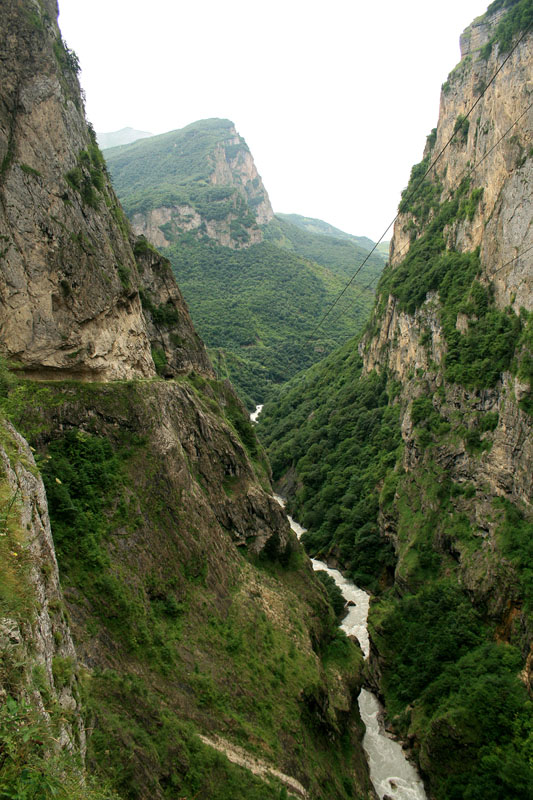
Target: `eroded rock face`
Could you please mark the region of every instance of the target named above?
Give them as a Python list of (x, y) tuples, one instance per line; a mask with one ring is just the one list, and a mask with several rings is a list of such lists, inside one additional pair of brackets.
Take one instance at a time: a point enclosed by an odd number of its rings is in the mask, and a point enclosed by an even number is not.
[[(24, 574), (19, 588), (31, 598), (32, 611), (28, 614), (0, 617), (0, 653), (2, 664), (0, 675), (0, 697), (5, 698), (6, 693), (27, 696), (46, 718), (51, 704), (54, 700), (65, 713), (60, 726), (59, 746), (80, 752), (83, 758), (85, 750), (85, 733), (81, 712), (77, 678), (77, 659), (66, 615), (48, 514), (47, 502), (44, 487), (28, 444), (8, 423), (2, 420), (0, 424), (1, 433), (0, 458), (1, 484), (7, 491), (2, 507), (2, 537), (13, 536), (13, 527), (18, 544), (11, 540), (7, 557), (17, 562), (19, 575)], [(19, 685), (14, 685), (9, 666), (14, 663), (18, 665), (15, 671)], [(39, 669), (39, 679), (34, 678)]]
[(253, 208), (257, 225), (265, 225), (272, 220), (274, 215), (266, 190), (256, 168), (252, 155), (242, 137), (232, 128), (229, 141), (224, 146), (218, 145), (213, 154), (214, 169), (210, 179), (213, 185), (231, 185), (240, 190)]
[(209, 154), (210, 170), (209, 181), (214, 186), (232, 188), (236, 190), (230, 200), (231, 209), (223, 215), (212, 218), (203, 215), (193, 206), (186, 204), (164, 206), (133, 214), (131, 218), (132, 228), (137, 235), (144, 235), (155, 247), (168, 247), (175, 238), (184, 233), (195, 233), (207, 237), (222, 246), (237, 249), (259, 243), (263, 237), (261, 227), (273, 219), (274, 215), (268, 195), (256, 168), (252, 155), (243, 139), (232, 125), (223, 142), (217, 144)]
[[(407, 313), (394, 295), (384, 298), (372, 332), (360, 346), (366, 371), (388, 369), (401, 384), (403, 456), (402, 463), (413, 498), (418, 496), (431, 514), (431, 499), (424, 496), (422, 473), (431, 468), (458, 486), (472, 486), (472, 499), (454, 500), (455, 511), (466, 515), (478, 545), (475, 554), (467, 553), (464, 544), (443, 524), (434, 546), (460, 566), (462, 586), (505, 628), (503, 620), (521, 604), (512, 566), (498, 553), (497, 530), (502, 518), (495, 510), (495, 498), (504, 498), (529, 513), (533, 497), (533, 419), (519, 404), (532, 388), (509, 371), (502, 372), (496, 384), (485, 388), (469, 388), (447, 381), (445, 359), (449, 347), (444, 332), (439, 292), (432, 291), (414, 313)], [(467, 191), (477, 190), (479, 198), (468, 214), (458, 215), (444, 227), (443, 236), (449, 250), (467, 254), (479, 247), (481, 270), (477, 280), (491, 291), (496, 309), (533, 310), (533, 248), (531, 189), (533, 179), (532, 136), (533, 109), (529, 110), (533, 69), (532, 33), (528, 34), (505, 62), (496, 44), (487, 60), (479, 51), (488, 42), (501, 18), (499, 13), (476, 20), (461, 37), (462, 59), (442, 88), (439, 121), (432, 144), (429, 139), (425, 154), (431, 160), (442, 150), (497, 69), (501, 70), (441, 158), (432, 180), (441, 184), (440, 203), (448, 201), (465, 176), (471, 177)], [(424, 234), (438, 211), (432, 211), (422, 223), (411, 212), (399, 214), (389, 252), (394, 275), (415, 241)], [(427, 453), (410, 418), (414, 400), (430, 397), (433, 410), (451, 434), (433, 437), (438, 444)], [(381, 520), (383, 530), (393, 541), (399, 557), (395, 579), (403, 591), (409, 589), (408, 541), (400, 544), (394, 522), (384, 513)], [(477, 317), (458, 312), (455, 328), (464, 337)], [(494, 423), (481, 433), (478, 425), (489, 414)], [(523, 638), (525, 651), (529, 650), (527, 631)]]
[[(531, 187), (533, 179), (533, 159), (530, 154), (533, 143), (533, 111), (530, 107), (533, 84), (533, 58), (530, 33), (502, 63), (508, 54), (500, 54), (496, 44), (487, 59), (479, 51), (488, 41), (501, 17), (502, 11), (471, 23), (461, 37), (461, 61), (448, 77), (441, 93), (439, 120), (431, 153), (432, 160), (446, 146), (460, 120), (474, 105), (486, 85), (486, 91), (469, 117), (466, 129), (459, 133), (448, 147), (436, 166), (436, 173), (442, 185), (441, 201), (446, 199), (465, 177), (470, 177), (472, 186), (484, 190), (471, 220), (467, 216), (448, 231), (450, 245), (460, 252), (470, 251), (479, 246), (481, 262), (487, 278), (493, 282), (497, 303), (502, 309), (509, 304), (518, 312), (521, 306), (530, 311), (533, 306), (533, 254), (525, 251), (533, 244), (533, 219), (531, 205)], [(409, 215), (401, 214), (396, 222), (391, 247), (391, 263), (399, 264), (409, 250)], [(508, 263), (523, 251), (525, 256)], [(489, 82), (499, 69), (494, 81)]]
[(3, 160), (0, 181), (0, 227), (1, 253), (0, 300), (2, 310), (0, 342), (3, 353), (23, 365), (34, 376), (68, 372), (77, 377), (128, 378), (155, 374), (139, 298), (128, 286), (127, 275), (135, 277), (136, 272), (126, 224), (85, 121), (73, 55), (63, 45), (56, 22), (57, 7), (55, 2), (29, 4), (21, 15), (19, 3), (7, 0), (2, 9), (4, 31), (0, 69), (2, 104), (0, 111), (0, 156)]
[[(137, 267), (131, 230), (113, 190), (92, 129), (86, 124), (77, 76), (77, 59), (62, 41), (56, 22), (56, 2), (29, 4), (22, 14), (16, 0), (7, 0), (2, 9), (4, 30), (0, 68), (2, 95), (0, 117), (0, 349), (2, 354), (20, 365), (29, 377), (55, 379), (68, 377), (86, 380), (144, 379), (157, 373), (150, 349), (162, 338), (138, 295), (143, 279)], [(152, 273), (153, 264), (143, 263), (143, 271), (158, 306), (173, 303), (180, 314), (178, 354), (167, 353), (167, 362), (177, 369), (211, 370), (205, 351), (194, 332), (184, 303), (172, 277), (156, 278)], [(166, 325), (165, 349), (173, 349), (169, 338), (172, 326)], [(183, 352), (185, 340), (192, 345), (186, 357)]]

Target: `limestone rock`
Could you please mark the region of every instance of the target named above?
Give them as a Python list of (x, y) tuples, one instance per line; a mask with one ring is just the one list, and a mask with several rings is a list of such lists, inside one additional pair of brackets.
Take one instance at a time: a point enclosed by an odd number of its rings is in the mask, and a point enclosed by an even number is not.
[[(85, 121), (75, 55), (65, 46), (56, 23), (57, 3), (33, 4), (23, 15), (16, 0), (7, 0), (2, 8), (4, 35), (0, 44), (0, 83), (3, 101), (0, 112), (0, 353), (19, 365), (29, 377), (111, 380), (154, 377), (156, 370), (152, 355), (153, 319), (146, 320), (139, 293), (143, 283), (133, 250), (134, 238), (111, 185), (103, 158), (97, 147), (94, 133)], [(157, 282), (157, 304), (175, 304), (181, 318), (176, 356), (169, 353), (166, 360), (179, 370), (192, 367), (201, 372), (211, 370), (203, 345), (194, 334), (187, 310), (171, 275), (156, 280), (150, 271), (154, 264), (145, 265), (151, 291)], [(183, 352), (184, 342), (195, 343), (186, 358)]]
[[(2, 514), (6, 524), (18, 528), (19, 544), (9, 555), (21, 563), (29, 565), (24, 579), (27, 584), (24, 590), (32, 599), (33, 612), (18, 619), (5, 617), (0, 619), (0, 657), (2, 661), (2, 670), (0, 674), (0, 692), (16, 692), (11, 679), (6, 687), (2, 682), (9, 674), (9, 664), (16, 661), (19, 678), (18, 692), (31, 698), (46, 718), (50, 696), (71, 714), (63, 719), (60, 732), (60, 745), (78, 751), (83, 758), (85, 751), (85, 735), (79, 700), (77, 681), (77, 658), (66, 616), (48, 514), (47, 502), (44, 487), (28, 444), (7, 422), (2, 421), (0, 425), (2, 441), (0, 445), (0, 483), (7, 487), (9, 503), (3, 503)], [(54, 669), (56, 658), (68, 666), (70, 674), (58, 684)], [(44, 674), (44, 685), (36, 683), (34, 677), (36, 667)], [(19, 566), (19, 575), (24, 567)], [(1, 536), (9, 535), (4, 531)]]

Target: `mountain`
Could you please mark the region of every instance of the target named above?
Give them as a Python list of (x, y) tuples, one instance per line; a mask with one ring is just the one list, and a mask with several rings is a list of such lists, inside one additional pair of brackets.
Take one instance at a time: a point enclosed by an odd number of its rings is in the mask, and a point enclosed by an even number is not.
[[(532, 796), (533, 590), (531, 571), (533, 532), (533, 341), (530, 328), (533, 315), (531, 196), (533, 157), (528, 91), (533, 55), (533, 7), (530, 0), (497, 0), (461, 36), (461, 60), (442, 87), (439, 121), (403, 195), (390, 249), (390, 262), (379, 282), (375, 307), (365, 333), (289, 383), (263, 411), (258, 427), (269, 454), (277, 488), (289, 496), (291, 513), (309, 530), (304, 539), (309, 552), (338, 566), (375, 594), (370, 609), (371, 659), (368, 679), (385, 700), (390, 724), (417, 760), (431, 798), (525, 798)], [(441, 151), (435, 168), (425, 173)]]
[(388, 242), (381, 242), (377, 245), (376, 250), (376, 252), (381, 254), (387, 258), (389, 253), (390, 246), (390, 242), (386, 241)]
[(92, 128), (85, 121), (76, 56), (60, 38), (55, 0), (28, 4), (7, 0), (2, 5), (0, 148), (0, 793), (5, 798), (98, 800), (188, 798), (277, 800), (291, 795), (337, 799), (373, 796), (361, 743), (363, 728), (355, 700), (362, 682), (361, 650), (340, 632), (327, 594), (272, 494), (267, 463), (246, 412), (228, 382), (217, 380), (203, 344), (195, 330), (167, 260), (142, 238), (135, 238), (114, 192)]
[(351, 277), (359, 266), (367, 259), (363, 269), (361, 282), (376, 284), (384, 266), (384, 257), (377, 253), (368, 254), (375, 244), (363, 237), (334, 237), (332, 233), (316, 233), (300, 225), (294, 224), (289, 220), (289, 215), (277, 215), (265, 228), (265, 240), (270, 241), (279, 247), (296, 253), (338, 274), (344, 278)]
[(120, 130), (106, 133), (98, 132), (96, 135), (98, 144), (101, 149), (111, 148), (116, 146), (129, 144), (141, 139), (152, 137), (153, 134), (143, 131), (136, 130), (130, 127), (126, 127)]
[(274, 215), (267, 194), (246, 143), (229, 120), (214, 119), (195, 122), (183, 129), (105, 152), (116, 189), (137, 234), (142, 235), (168, 257), (191, 310), (196, 325), (208, 347), (219, 377), (229, 377), (250, 409), (263, 400), (271, 387), (284, 381), (330, 351), (337, 344), (360, 330), (372, 304), (373, 289), (365, 284), (376, 281), (385, 261), (379, 255), (372, 255), (360, 279), (349, 289), (327, 335), (316, 334), (317, 323), (345, 286), (347, 278), (367, 254), (355, 241), (308, 233)]
[(330, 236), (336, 239), (342, 239), (354, 241), (362, 248), (366, 250), (371, 250), (375, 243), (367, 237), (359, 237), (345, 232), (322, 220), (303, 216), (296, 214), (285, 214), (277, 213), (278, 217), (310, 233), (319, 234)]
[(137, 234), (143, 234), (158, 247), (166, 247), (178, 235), (186, 232), (205, 233), (219, 244), (234, 248), (261, 241), (260, 225), (267, 223), (273, 215), (269, 200), (246, 143), (237, 133), (232, 122), (222, 119), (201, 120), (182, 129), (107, 151), (106, 157), (116, 190)]

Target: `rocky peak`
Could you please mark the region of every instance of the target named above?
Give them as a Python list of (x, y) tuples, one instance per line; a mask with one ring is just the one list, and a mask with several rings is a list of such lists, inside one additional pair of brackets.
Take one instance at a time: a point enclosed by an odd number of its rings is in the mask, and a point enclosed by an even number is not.
[(475, 54), (484, 46), (488, 43), (497, 24), (501, 19), (505, 12), (502, 8), (492, 14), (487, 13), (474, 20), (465, 30), (460, 37), (460, 54), (462, 59), (471, 54)]
[[(105, 152), (118, 195), (123, 203), (136, 234), (145, 236), (156, 247), (166, 247), (185, 234), (213, 241), (222, 246), (238, 249), (262, 242), (263, 235), (261, 227), (273, 219), (273, 211), (266, 191), (247, 144), (229, 120), (209, 119), (193, 123), (185, 128)], [(148, 162), (151, 170), (144, 169)]]
[(151, 342), (139, 294), (141, 282), (132, 247), (134, 238), (112, 187), (93, 130), (86, 122), (77, 74), (79, 67), (75, 54), (63, 43), (56, 21), (57, 3), (27, 3), (23, 13), (15, 0), (6, 0), (2, 9), (5, 34), (1, 42), (0, 73), (3, 101), (0, 111), (0, 351), (31, 377), (112, 380), (154, 376), (156, 371), (151, 352)]
[(251, 153), (243, 138), (237, 132), (233, 125), (229, 137), (225, 142), (218, 144), (213, 153), (214, 169), (210, 177), (212, 185), (232, 185), (239, 191), (253, 211), (258, 225), (265, 225), (273, 219), (274, 213), (268, 195), (257, 170)]

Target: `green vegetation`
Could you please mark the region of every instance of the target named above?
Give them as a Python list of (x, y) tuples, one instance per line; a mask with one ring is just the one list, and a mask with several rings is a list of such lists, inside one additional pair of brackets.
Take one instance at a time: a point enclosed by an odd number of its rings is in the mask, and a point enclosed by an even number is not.
[[(13, 489), (2, 469), (0, 484), (0, 606), (2, 610), (2, 645), (0, 649), (0, 684), (3, 694), (0, 710), (0, 799), (13, 800), (119, 800), (113, 793), (104, 789), (102, 784), (85, 776), (77, 759), (70, 751), (58, 752), (57, 740), (69, 714), (54, 698), (45, 668), (35, 663), (31, 671), (24, 642), (26, 632), (40, 608), (35, 591), (33, 573), (35, 562), (29, 547), (27, 528), (22, 526), (20, 517), (22, 496), (19, 490)], [(20, 453), (18, 443), (3, 422), (0, 428), (1, 445), (15, 471), (20, 466), (35, 472), (35, 466)], [(71, 682), (73, 671), (71, 659), (56, 656), (53, 661), (53, 672), (56, 691)], [(5, 631), (12, 625), (22, 640), (21, 644), (9, 643)], [(35, 692), (39, 692), (46, 705), (46, 718), (35, 701)], [(3, 399), (14, 382), (4, 382)], [(43, 575), (50, 566), (43, 562), (40, 566)], [(3, 366), (0, 373), (6, 374)]]
[[(348, 240), (354, 242), (364, 250), (369, 251), (372, 249), (375, 243), (367, 237), (363, 237), (357, 236), (347, 233), (324, 221), (316, 218), (311, 218), (296, 214), (287, 214), (277, 213), (277, 218), (312, 234), (318, 234), (336, 239)], [(389, 243), (382, 243), (383, 247)]]
[(520, 316), (522, 327), (522, 331), (517, 343), (516, 354), (516, 359), (512, 366), (513, 370), (517, 375), (518, 379), (529, 387), (529, 391), (520, 399), (520, 407), (533, 417), (533, 314), (521, 309)]
[(515, 566), (520, 583), (521, 594), (524, 599), (525, 610), (533, 623), (533, 572), (531, 568), (533, 553), (533, 521), (530, 516), (525, 514), (523, 510), (503, 498), (499, 498), (494, 501), (495, 508), (499, 510), (499, 523), (497, 529), (498, 542), (503, 554)]
[[(498, 425), (497, 411), (449, 420), (439, 409), (444, 398), (421, 393), (411, 403), (410, 416), (422, 464), (406, 474), (400, 467), (399, 386), (382, 375), (360, 375), (360, 361), (353, 346), (346, 345), (284, 388), (275, 401), (266, 404), (257, 428), (269, 448), (276, 480), (285, 477), (294, 488), (288, 507), (308, 530), (302, 541), (313, 554), (333, 554), (358, 582), (377, 591), (370, 614), (371, 634), (383, 659), (383, 689), (388, 709), (399, 732), (414, 735), (416, 753), (438, 800), (513, 797), (525, 800), (533, 790), (531, 704), (518, 674), (523, 665), (520, 630), (512, 629), (509, 642), (495, 643), (494, 627), (483, 604), (475, 605), (459, 583), (458, 564), (493, 558), (483, 547), (484, 539), (475, 525), (476, 488), (468, 483), (452, 484), (448, 473), (436, 460), (444, 445), (462, 439), (474, 455), (490, 447), (490, 434)], [(530, 579), (532, 529), (530, 518), (510, 504), (498, 501), (494, 508), (499, 556), (481, 569), (483, 574), (500, 570), (498, 558), (514, 565), (526, 611), (533, 609), (533, 584)], [(387, 548), (379, 533), (378, 514), (394, 532), (396, 554)], [(393, 564), (403, 591), (389, 588)], [(492, 580), (503, 589), (508, 578), (502, 573)]]
[(60, 68), (63, 72), (69, 72), (77, 75), (80, 70), (79, 60), (75, 52), (68, 47), (60, 35), (59, 35), (53, 44), (54, 55)]
[(106, 183), (106, 168), (104, 159), (96, 144), (92, 141), (87, 150), (83, 150), (78, 154), (77, 165), (65, 174), (65, 180), (71, 188), (79, 193), (84, 203), (94, 209), (98, 209), (100, 205), (100, 193), (104, 190)]
[(33, 177), (41, 177), (41, 173), (39, 171), (24, 163), (21, 163), (20, 166), (21, 170), (26, 174)]
[[(413, 168), (410, 184), (399, 209), (414, 215), (413, 231), (419, 234), (412, 243), (404, 260), (393, 269), (388, 268), (384, 271), (377, 290), (380, 300), (374, 324), (378, 322), (390, 293), (397, 299), (398, 308), (412, 315), (423, 305), (430, 293), (438, 292), (440, 302), (439, 309), (443, 331), (447, 345), (444, 374), (449, 381), (473, 388), (494, 386), (503, 372), (511, 367), (522, 326), (521, 320), (510, 308), (502, 311), (495, 306), (491, 287), (479, 282), (480, 267), (478, 251), (459, 253), (447, 248), (447, 233), (455, 222), (466, 217), (471, 221), (482, 196), (482, 189), (471, 189), (469, 181), (463, 181), (454, 198), (439, 204), (440, 183), (426, 178), (414, 198), (409, 200), (409, 196), (427, 168), (425, 161)], [(459, 314), (464, 318), (463, 330), (458, 329)]]
[(295, 379), (280, 391), (278, 398), (266, 404), (259, 420), (258, 431), (268, 450), (275, 481), (291, 470), (296, 471), (300, 488), (290, 500), (289, 509), (308, 530), (302, 540), (311, 554), (323, 557), (332, 552), (341, 560), (349, 575), (365, 586), (376, 586), (395, 562), (390, 544), (380, 535), (377, 519), (379, 504), (379, 485), (396, 463), (401, 440), (398, 422), (399, 406), (390, 405), (386, 377), (375, 374), (361, 377), (361, 360), (352, 341), (345, 345), (299, 378)]
[(27, 702), (8, 696), (0, 708), (0, 799), (5, 800), (119, 800), (117, 795), (98, 781), (84, 774), (75, 757), (69, 752), (57, 753), (57, 737), (59, 733), (60, 714), (55, 711), (50, 720), (45, 720), (42, 714)]
[(316, 571), (316, 576), (325, 587), (330, 603), (336, 615), (339, 624), (344, 615), (346, 604), (342, 592), (336, 583), (333, 577), (323, 570)]
[[(208, 347), (219, 377), (230, 379), (249, 408), (264, 400), (268, 390), (316, 361), (359, 330), (370, 309), (373, 292), (365, 286), (380, 273), (385, 259), (375, 253), (329, 323), (326, 332), (310, 340), (316, 324), (373, 245), (369, 240), (361, 240), (367, 247), (359, 246), (359, 240), (316, 220), (310, 222), (324, 231), (315, 233), (278, 217), (263, 228), (264, 242), (248, 247), (252, 228), (259, 234), (254, 207), (263, 200), (258, 177), (241, 188), (211, 183), (215, 159), (223, 148), (226, 158), (233, 161), (249, 151), (243, 139), (236, 143), (233, 125), (229, 120), (202, 120), (186, 128), (105, 151), (115, 188), (129, 216), (163, 206), (188, 205), (201, 216), (202, 224), (188, 233), (178, 219), (172, 219), (160, 227), (170, 245), (164, 250), (186, 299), (196, 327)], [(240, 249), (219, 246), (208, 237), (206, 223), (223, 220), (227, 225), (232, 243)], [(145, 293), (143, 303), (147, 308), (150, 300)]]
[[(282, 785), (273, 779), (266, 783), (252, 775), (249, 771), (234, 765), (221, 754), (201, 741), (193, 725), (182, 720), (168, 708), (161, 696), (152, 690), (142, 678), (134, 674), (125, 675), (109, 670), (96, 674), (90, 681), (89, 710), (98, 715), (100, 723), (89, 743), (88, 762), (97, 770), (102, 764), (122, 797), (145, 797), (163, 792), (165, 797), (195, 798), (208, 797), (214, 800), (277, 800), (284, 796)], [(138, 765), (124, 758), (124, 752), (143, 753), (142, 775), (137, 774)], [(165, 776), (157, 778), (162, 769)]]
[(149, 291), (142, 288), (139, 291), (142, 307), (150, 312), (153, 322), (160, 328), (171, 327), (177, 324), (179, 320), (179, 313), (171, 299), (156, 306), (153, 302)]
[[(201, 742), (197, 734), (209, 731), (290, 773), (310, 777), (313, 796), (349, 800), (355, 792), (349, 776), (354, 773), (355, 734), (331, 711), (321, 713), (328, 686), (344, 676), (356, 695), (363, 658), (351, 642), (337, 635), (335, 617), (319, 581), (310, 580), (299, 552), (289, 547), (285, 560), (277, 543), (269, 544), (262, 557), (249, 557), (233, 546), (229, 535), (215, 519), (212, 507), (224, 518), (247, 488), (243, 464), (230, 461), (224, 484), (227, 506), (212, 464), (188, 445), (171, 469), (163, 463), (154, 429), (171, 396), (177, 425), (195, 428), (199, 411), (225, 441), (204, 448), (211, 456), (231, 452), (228, 426), (237, 433), (256, 466), (264, 459), (247, 416), (226, 385), (192, 374), (171, 385), (164, 382), (99, 384), (7, 382), (2, 401), (5, 411), (37, 448), (49, 501), (50, 516), (63, 585), (79, 638), (94, 653), (102, 668), (82, 677), (86, 726), (90, 730), (88, 767), (99, 781), (106, 781), (120, 797), (135, 800), (149, 796), (230, 798), (282, 799), (287, 792), (277, 780), (262, 782)], [(73, 679), (70, 659), (56, 656), (52, 667), (57, 687)], [(111, 657), (116, 672), (106, 668)]]
[[(383, 597), (372, 613), (375, 618), (384, 613), (374, 633), (385, 660), (383, 687), (389, 712), (398, 714), (397, 722), (405, 736), (409, 729), (420, 741), (419, 759), (430, 773), (432, 792), (436, 797), (448, 800), (497, 800), (508, 797), (526, 800), (533, 789), (533, 771), (530, 764), (533, 741), (531, 722), (532, 706), (524, 686), (518, 678), (522, 663), (520, 651), (515, 646), (490, 642), (491, 633), (465, 594), (453, 583), (441, 579), (420, 590), (417, 594), (407, 594), (401, 598)], [(405, 709), (410, 704), (414, 711), (410, 714)]]
[(369, 309), (371, 298), (370, 291), (363, 295), (357, 287), (353, 290), (354, 306), (350, 314), (329, 320), (326, 333), (319, 332), (318, 342), (310, 338), (318, 320), (343, 285), (343, 279), (295, 254), (284, 251), (266, 242), (243, 250), (232, 250), (207, 242), (198, 242), (193, 235), (183, 238), (165, 250), (191, 312), (196, 328), (211, 351), (211, 356), (220, 378), (229, 377), (248, 407), (253, 408), (254, 402), (261, 402), (272, 385), (281, 383), (325, 354), (359, 328)]
[(467, 141), (470, 123), (469, 119), (462, 115), (458, 115), (455, 122), (453, 132), (455, 135), (453, 142), (455, 144), (459, 143), (464, 145)]
[[(213, 168), (212, 155), (215, 148), (234, 138), (233, 123), (223, 119), (209, 119), (194, 123), (182, 129), (106, 150), (105, 155), (111, 174), (114, 186), (128, 216), (163, 206), (189, 204), (206, 219), (224, 219), (237, 203), (237, 190), (231, 186), (215, 186), (208, 181)], [(243, 139), (239, 147), (247, 152), (247, 147)]]
[(489, 17), (501, 9), (508, 9), (498, 24), (490, 40), (481, 50), (482, 57), (488, 59), (494, 45), (498, 45), (499, 52), (503, 54), (510, 50), (516, 37), (528, 29), (533, 23), (533, 0), (495, 0), (489, 6), (485, 16)]
[[(343, 277), (351, 277), (358, 267), (364, 260), (373, 244), (368, 247), (359, 244), (355, 237), (350, 237), (346, 234), (344, 238), (336, 238), (331, 235), (316, 233), (302, 228), (289, 222), (291, 215), (277, 215), (264, 229), (265, 240), (270, 242), (283, 249), (291, 251), (325, 267)], [(357, 280), (356, 286), (366, 285), (378, 277), (384, 267), (385, 259), (382, 255), (376, 252), (371, 255)]]
[[(9, 625), (12, 619), (17, 625), (22, 625), (34, 619), (37, 606), (35, 595), (30, 582), (31, 558), (28, 548), (28, 533), (22, 525), (20, 516), (21, 494), (18, 488), (14, 489), (9, 481), (3, 465), (0, 476), (0, 607), (2, 611), (3, 623)], [(13, 648), (3, 647), (0, 651), (0, 685), (7, 692), (17, 696), (21, 689), (27, 666)], [(2, 416), (0, 427), (0, 443), (14, 470), (21, 459), (17, 445), (5, 424)], [(0, 744), (0, 773), (1, 769), (2, 748)], [(5, 632), (3, 636), (5, 642)]]

